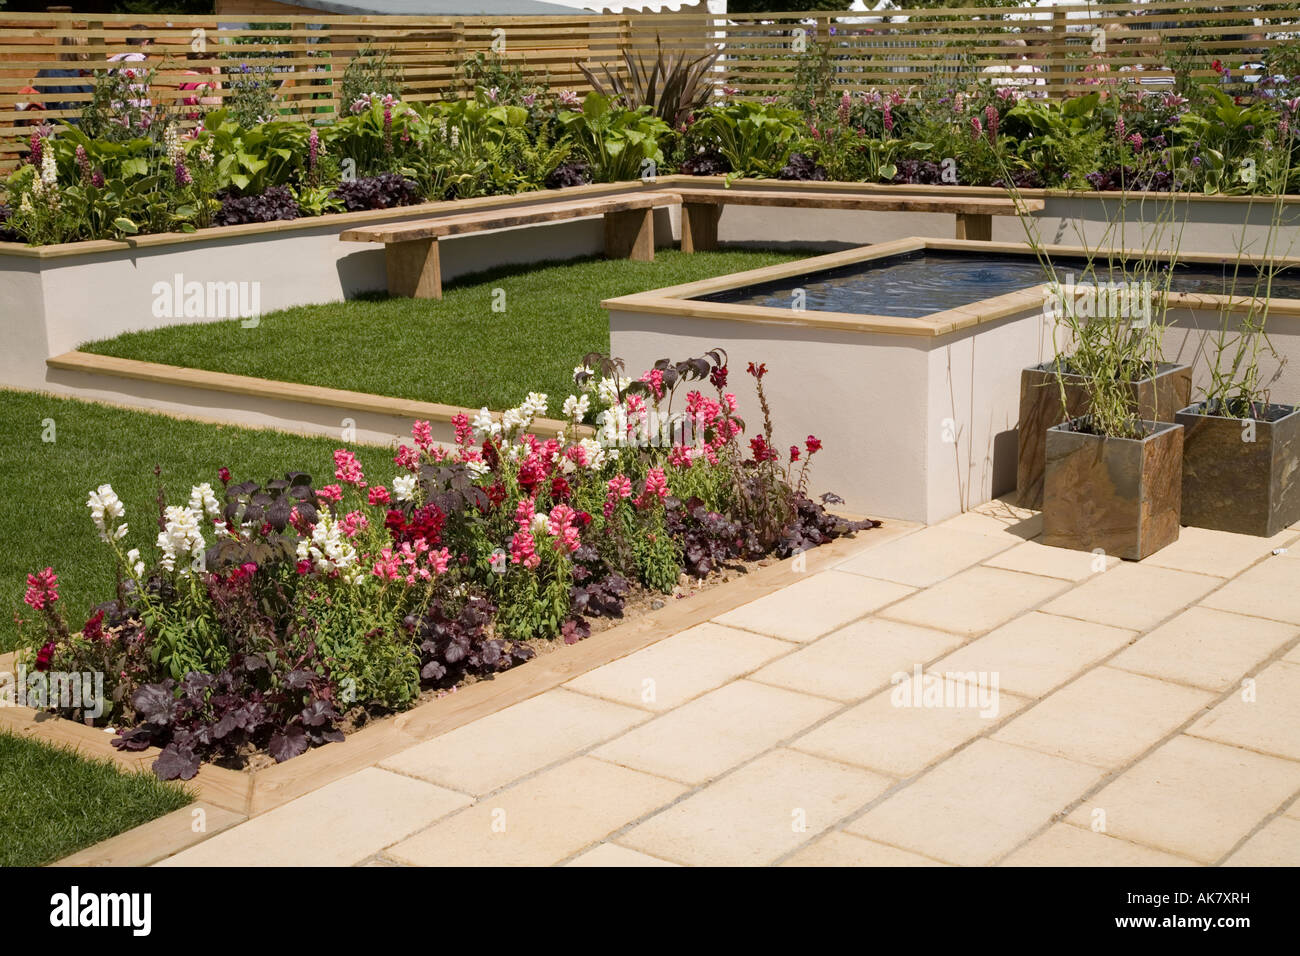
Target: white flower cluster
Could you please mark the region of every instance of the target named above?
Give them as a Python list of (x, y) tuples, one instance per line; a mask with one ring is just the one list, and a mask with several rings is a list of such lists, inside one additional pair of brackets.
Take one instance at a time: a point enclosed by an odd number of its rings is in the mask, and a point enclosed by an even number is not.
[(321, 512), (309, 538), (300, 540), (297, 551), (298, 560), (308, 560), (317, 571), (326, 574), (337, 571), (342, 579), (352, 584), (362, 578), (363, 574), (358, 562), (357, 552), (338, 523), (327, 510)]
[(127, 552), (127, 561), (137, 580), (143, 578), (145, 570), (145, 566), (141, 558), (139, 549), (133, 548)]
[(578, 424), (590, 409), (590, 397), (587, 393), (579, 397), (571, 394), (563, 403), (563, 413), (568, 420)]
[[(39, 175), (32, 183), (31, 195), (54, 208), (58, 207), (60, 199), (57, 187), (57, 167), (52, 147), (47, 145), (42, 155)], [(27, 194), (24, 194), (24, 200), (28, 200)], [(23, 208), (20, 202), (20, 209)]]
[(167, 571), (176, 571), (179, 558), (183, 563), (180, 572), (186, 576), (190, 569), (189, 565), (195, 556), (202, 554), (205, 544), (200, 525), (202, 513), (190, 507), (169, 506), (164, 510), (165, 527), (158, 535), (157, 546), (162, 553), (159, 565)]
[(403, 502), (412, 500), (417, 481), (416, 475), (408, 475), (406, 476), (395, 476), (392, 482), (392, 493), (393, 497), (396, 501)]
[(89, 494), (86, 505), (91, 511), (92, 520), (98, 530), (100, 539), (107, 543), (119, 540), (127, 534), (128, 523), (116, 524), (117, 520), (125, 516), (125, 507), (109, 484), (103, 484)]

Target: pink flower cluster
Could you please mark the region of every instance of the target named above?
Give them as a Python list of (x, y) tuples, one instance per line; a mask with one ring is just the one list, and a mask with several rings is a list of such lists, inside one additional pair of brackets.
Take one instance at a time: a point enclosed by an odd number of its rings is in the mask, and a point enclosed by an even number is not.
[(607, 520), (611, 519), (620, 500), (632, 497), (632, 487), (630, 479), (624, 475), (620, 474), (609, 480), (607, 484), (607, 494), (603, 511), (604, 515)]
[(359, 488), (366, 488), (366, 482), (359, 462), (353, 453), (345, 449), (339, 449), (334, 452), (333, 456), (336, 467), (335, 477), (341, 481)]
[(663, 500), (668, 496), (668, 490), (666, 476), (662, 467), (654, 467), (649, 470), (643, 490), (636, 502), (637, 508), (644, 508)]
[(531, 530), (532, 519), (535, 512), (534, 500), (530, 498), (522, 498), (516, 509), (515, 518), (518, 530), (513, 535), (510, 549), (512, 563), (531, 569), (536, 568), (540, 563), (540, 558), (536, 552), (534, 539)]
[(576, 551), (580, 544), (580, 536), (579, 529), (576, 524), (577, 512), (569, 506), (564, 504), (558, 504), (549, 512), (547, 532), (556, 539), (556, 547), (570, 553)]
[(448, 548), (433, 549), (424, 538), (418, 538), (413, 542), (404, 542), (396, 549), (386, 545), (382, 550), (372, 569), (373, 575), (384, 580), (403, 580), (409, 585), (429, 580), (436, 574), (444, 574), (450, 562), (450, 553)]
[(35, 575), (29, 574), (27, 578), (27, 588), (23, 601), (35, 610), (43, 610), (53, 605), (59, 598), (57, 587), (58, 576), (50, 566)]

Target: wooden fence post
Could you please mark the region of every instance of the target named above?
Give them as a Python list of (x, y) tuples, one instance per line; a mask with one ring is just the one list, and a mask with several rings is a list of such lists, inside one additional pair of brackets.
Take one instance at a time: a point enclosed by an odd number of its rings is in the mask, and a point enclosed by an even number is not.
[(1067, 91), (1069, 83), (1065, 75), (1067, 68), (1067, 43), (1068, 9), (1060, 6), (1052, 8), (1052, 22), (1048, 64), (1048, 91), (1057, 96), (1063, 96)]

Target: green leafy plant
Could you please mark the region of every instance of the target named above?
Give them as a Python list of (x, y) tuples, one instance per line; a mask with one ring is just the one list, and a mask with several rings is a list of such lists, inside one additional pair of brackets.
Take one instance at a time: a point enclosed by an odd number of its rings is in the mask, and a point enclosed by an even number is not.
[(745, 101), (737, 101), (707, 109), (690, 129), (693, 141), (715, 147), (730, 164), (734, 174), (775, 177), (786, 163), (790, 153), (805, 143), (806, 127), (798, 113), (792, 110)]
[(614, 106), (609, 97), (593, 91), (585, 97), (581, 111), (564, 111), (559, 114), (559, 121), (589, 162), (597, 179), (608, 182), (632, 180), (641, 176), (649, 164), (661, 165), (664, 158), (659, 142), (670, 130), (661, 118), (649, 114), (647, 108), (621, 109)]
[(719, 48), (711, 48), (699, 56), (691, 57), (685, 52), (665, 52), (661, 37), (656, 34), (656, 54), (651, 62), (624, 49), (623, 58), (626, 75), (606, 64), (602, 66), (603, 78), (585, 65), (579, 63), (579, 68), (597, 93), (630, 109), (645, 107), (674, 128), (682, 124), (691, 113), (701, 110), (709, 104), (713, 90), (710, 74), (721, 53)]

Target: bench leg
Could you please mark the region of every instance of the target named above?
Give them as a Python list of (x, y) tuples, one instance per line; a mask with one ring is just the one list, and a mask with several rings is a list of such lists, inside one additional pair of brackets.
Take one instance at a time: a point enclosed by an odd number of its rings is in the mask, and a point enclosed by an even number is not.
[(988, 241), (992, 241), (992, 216), (988, 214), (956, 214), (956, 229), (955, 238)]
[(654, 208), (606, 213), (604, 217), (605, 241), (605, 254), (607, 258), (628, 258), (640, 261), (654, 261)]
[(387, 280), (389, 294), (394, 296), (433, 299), (442, 299), (441, 275), (438, 239), (427, 239), (388, 243), (385, 247)]
[(716, 250), (718, 243), (718, 224), (722, 206), (713, 204), (683, 203), (681, 221), (681, 251), (689, 253)]

